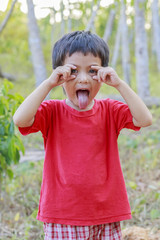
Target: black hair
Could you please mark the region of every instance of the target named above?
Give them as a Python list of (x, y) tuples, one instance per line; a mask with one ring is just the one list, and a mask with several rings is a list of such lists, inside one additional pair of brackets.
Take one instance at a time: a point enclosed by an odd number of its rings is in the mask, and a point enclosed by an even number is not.
[(92, 53), (96, 58), (97, 56), (101, 59), (102, 65), (103, 67), (108, 66), (109, 58), (109, 48), (105, 41), (97, 35), (92, 33), (89, 31), (76, 31), (66, 34), (60, 39), (56, 42), (53, 48), (52, 57), (52, 65), (53, 69), (57, 68), (58, 66), (62, 66), (66, 57), (67, 53), (70, 57), (73, 53), (77, 52), (81, 52), (85, 55), (89, 54), (87, 53)]

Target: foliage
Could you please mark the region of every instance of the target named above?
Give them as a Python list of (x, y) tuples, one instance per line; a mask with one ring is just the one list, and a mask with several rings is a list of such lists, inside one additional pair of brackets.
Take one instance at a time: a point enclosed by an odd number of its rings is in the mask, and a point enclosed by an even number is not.
[[(151, 226), (149, 225), (153, 223), (154, 227), (159, 229), (160, 223), (160, 213), (159, 209), (160, 201), (160, 160), (160, 139), (159, 120), (159, 116), (160, 108), (151, 109), (153, 116), (153, 126), (143, 129), (139, 132), (131, 132), (127, 130), (123, 130), (119, 138), (119, 142), (120, 156), (122, 161), (122, 165), (124, 176), (126, 180), (126, 184), (130, 202), (131, 206), (133, 219), (132, 218), (132, 223), (143, 227)], [(126, 223), (125, 226), (129, 225), (129, 223)]]
[[(12, 16), (3, 32), (2, 32), (0, 40), (0, 55), (1, 69), (5, 72), (10, 73), (16, 77), (17, 81), (14, 83), (18, 92), (22, 84), (25, 91), (22, 95), (26, 96), (34, 89), (34, 75), (31, 60), (31, 53), (29, 49), (27, 23), (27, 15), (21, 11), (21, 4), (17, 1)], [(61, 22), (56, 21), (53, 25), (50, 24), (51, 14), (46, 17), (37, 20), (39, 26), (43, 49), (48, 75), (52, 72), (51, 56), (51, 52), (53, 44), (60, 36)], [(112, 59), (120, 15), (120, 9), (121, 5), (119, 1), (113, 1), (113, 3), (109, 4), (104, 7), (100, 6), (95, 21), (95, 32), (102, 37), (104, 33), (106, 24), (111, 10), (115, 8), (116, 14), (111, 35), (108, 40), (108, 42), (110, 49), (110, 59)], [(76, 30), (85, 29), (87, 23), (91, 16), (92, 12), (91, 10), (92, 2), (95, 7), (97, 1), (90, 1), (75, 1), (71, 3), (65, 1), (64, 5), (65, 9), (64, 14), (69, 7), (70, 11), (70, 16), (72, 23), (72, 31)], [(157, 69), (156, 57), (153, 51), (153, 39), (152, 28), (147, 28), (149, 52), (150, 67), (150, 86), (151, 96), (159, 96), (160, 86), (160, 81), (157, 80), (160, 76)], [(127, 19), (131, 21), (128, 26), (131, 58), (130, 60), (131, 66), (131, 85), (134, 90), (136, 90), (135, 56), (134, 25), (134, 1), (127, 1), (127, 11), (126, 9)], [(120, 77), (123, 78), (121, 59), (121, 48), (120, 50), (116, 70)], [(151, 9), (149, 6), (145, 11), (148, 26), (151, 26)], [(68, 15), (64, 16), (65, 28), (64, 34), (68, 32)], [(101, 91), (106, 94), (114, 93), (113, 89), (104, 87)], [(6, 12), (0, 12), (0, 22), (4, 19)], [(58, 16), (61, 10), (56, 7), (54, 17)], [(11, 0), (8, 5), (8, 10), (11, 4)], [(23, 85), (28, 85), (27, 90)], [(21, 23), (17, 29), (17, 26), (19, 22)], [(78, 10), (80, 14), (76, 14)], [(14, 33), (16, 28), (16, 34)]]
[(3, 187), (3, 196), (0, 200), (0, 212), (2, 215), (2, 222), (0, 226), (0, 239), (6, 240), (7, 239), (22, 239), (29, 240), (44, 239), (43, 232), (43, 224), (35, 219), (38, 211), (38, 206), (39, 198), (41, 183), (42, 173), (43, 161), (32, 162), (26, 161), (25, 162), (21, 162), (18, 166), (14, 167), (14, 177), (12, 181), (7, 180)]
[(14, 124), (12, 118), (13, 115), (18, 106), (21, 102), (23, 99), (19, 94), (15, 94), (13, 95), (8, 91), (13, 88), (13, 84), (5, 80), (0, 90), (0, 181), (1, 183), (3, 178), (6, 174), (11, 180), (13, 177), (13, 172), (11, 166), (12, 163), (16, 164), (19, 162), (20, 156), (20, 152), (21, 150), (24, 154), (24, 147), (21, 140), (19, 136), (15, 134)]

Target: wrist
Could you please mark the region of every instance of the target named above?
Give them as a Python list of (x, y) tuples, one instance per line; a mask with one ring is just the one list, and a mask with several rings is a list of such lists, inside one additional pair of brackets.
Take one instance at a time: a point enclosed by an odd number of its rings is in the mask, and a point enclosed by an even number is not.
[(122, 88), (123, 88), (127, 85), (124, 81), (120, 79), (119, 82), (115, 88), (120, 92), (121, 92)]
[(46, 86), (50, 92), (52, 89), (52, 88), (56, 87), (56, 85), (53, 81), (53, 78), (51, 76), (44, 81)]

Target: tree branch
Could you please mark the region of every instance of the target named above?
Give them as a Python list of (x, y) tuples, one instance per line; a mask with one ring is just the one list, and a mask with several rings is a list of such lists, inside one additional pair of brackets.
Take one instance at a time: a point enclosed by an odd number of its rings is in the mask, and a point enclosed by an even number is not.
[(2, 32), (6, 25), (13, 11), (15, 4), (17, 1), (18, 0), (14, 0), (12, 3), (11, 7), (7, 14), (6, 15), (5, 19), (3, 21), (0, 26), (0, 34)]
[(93, 28), (95, 18), (98, 10), (100, 6), (100, 0), (99, 0), (96, 6), (96, 9), (95, 10), (91, 9), (93, 10), (92, 13), (92, 14), (87, 26), (86, 27), (85, 31), (89, 31), (91, 28), (92, 26)]

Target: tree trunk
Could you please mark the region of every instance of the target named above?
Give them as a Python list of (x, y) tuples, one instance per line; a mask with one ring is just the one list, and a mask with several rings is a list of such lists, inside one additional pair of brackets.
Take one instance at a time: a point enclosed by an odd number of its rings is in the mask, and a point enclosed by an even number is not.
[(62, 37), (65, 33), (65, 23), (63, 14), (64, 8), (63, 0), (61, 0), (61, 6), (60, 10), (61, 16), (61, 24), (60, 37)]
[(55, 41), (55, 33), (56, 25), (55, 16), (56, 12), (54, 8), (54, 6), (51, 10), (50, 8), (51, 13), (50, 11), (50, 18), (52, 22), (51, 25), (51, 47), (52, 49)]
[(71, 12), (70, 5), (70, 1), (68, 0), (69, 7), (68, 11), (69, 10), (68, 22), (67, 23), (68, 32), (69, 34), (72, 30), (72, 25)]
[(40, 85), (46, 78), (47, 77), (45, 64), (41, 44), (40, 35), (37, 23), (35, 16), (34, 10), (34, 6), (32, 0), (27, 0), (28, 10), (28, 19), (29, 37), (29, 41), (32, 58), (32, 62), (34, 70), (36, 81), (36, 87)]
[(111, 35), (113, 24), (115, 16), (115, 11), (113, 8), (110, 12), (108, 20), (106, 26), (103, 38), (106, 43), (107, 43), (109, 38)]
[(130, 56), (129, 51), (128, 34), (128, 27), (126, 21), (126, 16), (125, 11), (126, 13), (126, 7), (124, 3), (124, 0), (121, 0), (121, 11), (122, 21), (121, 28), (122, 50), (122, 59), (123, 73), (125, 82), (130, 85)]
[(68, 29), (68, 33), (70, 33), (72, 30), (72, 20), (69, 15), (68, 20), (68, 26), (67, 24)]
[(2, 23), (1, 22), (0, 29), (0, 33), (3, 31), (12, 13), (15, 5), (17, 1), (18, 0), (14, 0), (12, 3), (11, 7), (6, 16)]
[(150, 96), (149, 83), (149, 70), (148, 55), (147, 42), (147, 38), (145, 30), (145, 25), (144, 10), (144, 6), (145, 0), (135, 0), (135, 40), (136, 64), (136, 76), (138, 91), (139, 96), (143, 99)]
[(122, 16), (120, 15), (118, 26), (117, 31), (115, 43), (113, 54), (111, 62), (111, 65), (114, 69), (116, 66), (116, 65), (119, 53), (120, 46), (121, 40), (121, 28), (122, 20)]
[(156, 53), (157, 59), (157, 65), (159, 72), (160, 70), (160, 27), (159, 14), (158, 9), (159, 11), (158, 4), (158, 0), (153, 0), (151, 10), (152, 8), (152, 18), (153, 30), (154, 40), (153, 45), (154, 43), (155, 48), (154, 48)]
[(92, 11), (92, 14), (87, 26), (85, 30), (86, 31), (90, 31), (88, 30), (93, 29), (93, 27), (96, 15), (97, 15), (97, 12), (100, 6), (100, 0), (98, 0), (97, 4), (96, 9)]

